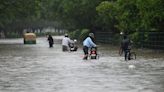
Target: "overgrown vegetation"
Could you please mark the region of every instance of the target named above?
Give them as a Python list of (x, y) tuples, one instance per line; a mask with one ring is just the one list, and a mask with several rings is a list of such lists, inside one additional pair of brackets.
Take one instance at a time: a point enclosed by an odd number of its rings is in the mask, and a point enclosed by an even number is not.
[[(27, 28), (36, 29), (41, 29), (47, 26), (51, 26), (60, 27), (68, 30), (72, 32), (71, 35), (76, 34), (73, 36), (80, 37), (77, 34), (83, 33), (82, 29), (88, 29), (93, 32), (94, 31), (110, 31), (114, 33), (114, 35), (118, 33), (123, 32), (129, 34), (134, 40), (137, 44), (141, 44), (138, 41), (140, 40), (138, 36), (139, 36), (139, 32), (145, 32), (145, 36), (146, 35), (146, 31), (154, 31), (159, 32), (163, 31), (164, 27), (164, 0), (1, 0), (0, 3), (0, 30), (5, 32), (3, 33), (12, 32), (17, 32), (21, 34), (23, 29)], [(71, 31), (75, 30), (75, 32)]]
[(83, 41), (88, 35), (90, 31), (91, 30), (85, 29), (81, 29), (83, 30), (78, 30), (70, 32), (69, 35), (71, 39), (77, 39), (79, 41)]

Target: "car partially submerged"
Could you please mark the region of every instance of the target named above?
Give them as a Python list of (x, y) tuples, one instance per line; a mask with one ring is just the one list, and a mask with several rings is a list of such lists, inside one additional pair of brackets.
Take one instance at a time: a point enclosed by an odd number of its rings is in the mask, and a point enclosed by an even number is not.
[(23, 37), (24, 39), (24, 44), (36, 44), (36, 34), (34, 33), (25, 33)]

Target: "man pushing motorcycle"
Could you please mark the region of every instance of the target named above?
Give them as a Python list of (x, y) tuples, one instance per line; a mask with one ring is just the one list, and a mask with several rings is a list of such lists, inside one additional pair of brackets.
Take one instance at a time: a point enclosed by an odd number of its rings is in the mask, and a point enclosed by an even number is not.
[(87, 60), (88, 58), (88, 53), (90, 48), (98, 46), (94, 43), (94, 38), (95, 38), (93, 33), (89, 33), (88, 37), (83, 41), (83, 47), (84, 55), (83, 60)]

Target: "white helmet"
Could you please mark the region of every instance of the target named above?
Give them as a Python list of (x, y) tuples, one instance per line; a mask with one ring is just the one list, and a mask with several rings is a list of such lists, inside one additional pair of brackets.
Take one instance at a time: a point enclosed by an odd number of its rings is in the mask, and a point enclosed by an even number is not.
[(65, 37), (68, 37), (68, 34), (65, 34)]
[(91, 37), (94, 37), (94, 34), (93, 33), (89, 33), (90, 38)]
[(74, 38), (74, 42), (77, 42), (76, 38), (75, 40)]

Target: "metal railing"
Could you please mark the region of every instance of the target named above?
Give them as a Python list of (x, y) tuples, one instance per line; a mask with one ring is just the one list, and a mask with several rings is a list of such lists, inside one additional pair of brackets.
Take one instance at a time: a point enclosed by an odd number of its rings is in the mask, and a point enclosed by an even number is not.
[(164, 50), (164, 32), (140, 32), (140, 43), (141, 41), (140, 47), (145, 48), (155, 49)]
[[(158, 50), (164, 50), (164, 32), (138, 32), (138, 34), (137, 41), (134, 41), (134, 45), (137, 47), (142, 48), (146, 48)], [(103, 31), (105, 32), (95, 32), (96, 41), (100, 43), (114, 44), (118, 44), (118, 46), (122, 38), (120, 34), (114, 34), (111, 32), (107, 32)]]

